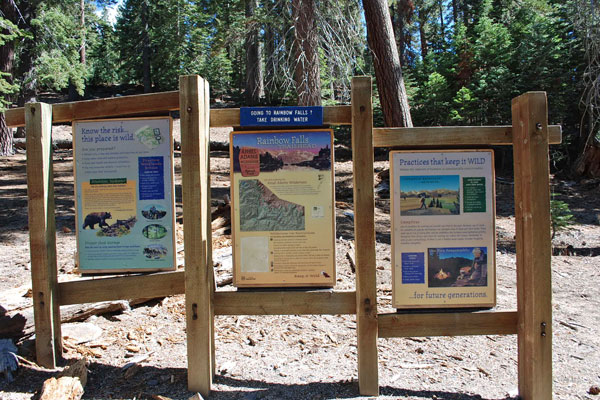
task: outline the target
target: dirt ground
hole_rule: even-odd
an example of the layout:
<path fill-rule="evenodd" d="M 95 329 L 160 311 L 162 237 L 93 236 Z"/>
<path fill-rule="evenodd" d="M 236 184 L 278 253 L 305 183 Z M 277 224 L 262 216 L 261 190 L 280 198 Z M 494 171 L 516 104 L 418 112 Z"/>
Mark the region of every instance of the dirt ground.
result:
<path fill-rule="evenodd" d="M 211 399 L 303 399 L 358 398 L 355 316 L 217 316 L 216 321 L 216 374 Z M 553 390 L 555 399 L 592 399 L 600 397 L 589 393 L 591 386 L 600 386 L 600 338 L 598 334 L 600 301 L 600 181 L 573 182 L 553 180 L 553 189 L 559 199 L 566 201 L 577 219 L 571 230 L 560 233 L 553 241 L 558 253 L 552 260 L 553 298 Z M 86 322 L 102 329 L 102 336 L 90 342 L 75 344 L 73 338 L 65 338 L 65 362 L 85 356 L 91 361 L 84 398 L 156 399 L 158 394 L 173 399 L 186 399 L 194 394 L 187 391 L 186 343 L 184 297 L 179 295 L 133 306 L 128 311 L 89 318 Z M 394 339 L 378 339 L 380 398 L 409 399 L 509 399 L 517 396 L 517 345 L 515 336 L 467 336 Z M 31 279 L 27 224 L 26 154 L 22 151 L 14 156 L 0 159 L 0 303 L 12 314 L 26 310 L 32 303 L 25 295 Z M 54 160 L 59 280 L 77 279 L 74 264 L 75 239 L 72 158 L 71 150 L 56 150 Z M 516 282 L 513 203 L 510 179 L 497 180 L 497 310 L 516 310 Z M 352 163 L 348 158 L 336 159 L 337 290 L 353 290 L 355 282 L 346 254 L 353 236 L 352 207 Z M 378 185 L 376 204 L 378 312 L 394 312 L 391 302 L 389 192 Z M 0 375 L 0 399 L 34 399 L 45 380 L 58 372 L 41 368 L 33 364 L 32 343 L 30 339 L 20 343 L 20 354 L 32 363 L 22 362 L 13 382 L 8 384 Z M 211 154 L 212 192 L 214 201 L 222 200 L 229 192 L 229 161 L 227 152 L 214 150 Z M 230 249 L 230 236 L 214 237 L 215 259 L 226 259 Z M 177 214 L 181 216 L 180 158 L 176 156 Z M 70 138 L 70 126 L 60 126 L 53 129 L 54 140 Z M 227 129 L 211 130 L 211 141 L 227 143 Z M 178 231 L 178 264 L 183 264 L 182 234 Z M 388 166 L 384 158 L 375 164 L 376 174 Z M 221 265 L 217 270 L 217 279 L 231 273 Z M 230 284 L 217 290 L 235 290 Z M 138 362 L 134 367 L 122 368 L 131 362 Z"/>

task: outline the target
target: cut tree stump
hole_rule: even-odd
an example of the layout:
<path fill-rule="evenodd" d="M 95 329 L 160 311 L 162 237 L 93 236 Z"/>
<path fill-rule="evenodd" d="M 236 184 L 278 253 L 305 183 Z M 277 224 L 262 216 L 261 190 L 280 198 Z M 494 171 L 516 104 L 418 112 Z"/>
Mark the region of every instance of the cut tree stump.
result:
<path fill-rule="evenodd" d="M 48 379 L 44 382 L 41 395 L 39 400 L 79 400 L 83 395 L 85 386 L 87 382 L 87 360 L 84 358 L 77 361 L 64 369 L 56 378 L 54 377 Z"/>

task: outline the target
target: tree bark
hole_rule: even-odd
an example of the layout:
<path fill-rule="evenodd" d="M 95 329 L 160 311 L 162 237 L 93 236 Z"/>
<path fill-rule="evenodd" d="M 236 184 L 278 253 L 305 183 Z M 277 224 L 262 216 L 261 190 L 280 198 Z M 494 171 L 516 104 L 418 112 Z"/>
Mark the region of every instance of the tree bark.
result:
<path fill-rule="evenodd" d="M 292 0 L 292 15 L 294 23 L 295 32 L 294 43 L 296 59 L 295 78 L 296 89 L 298 96 L 298 105 L 303 106 L 310 106 L 321 105 L 321 91 L 317 28 L 315 18 L 316 14 L 314 0 Z"/>
<path fill-rule="evenodd" d="M 404 65 L 408 64 L 409 57 L 408 56 L 408 46 L 411 41 L 411 36 L 408 27 L 412 19 L 414 8 L 414 3 L 410 0 L 398 0 L 395 10 L 392 7 L 392 14 L 393 20 L 392 22 L 395 35 L 397 41 L 399 56 L 401 64 Z"/>
<path fill-rule="evenodd" d="M 267 24 L 265 28 L 264 35 L 265 46 L 264 47 L 265 62 L 264 81 L 263 79 L 266 101 L 269 105 L 275 97 L 275 90 L 276 86 L 275 81 L 276 68 L 275 61 L 275 46 L 274 42 L 275 38 L 275 33 L 271 25 Z"/>
<path fill-rule="evenodd" d="M 374 58 L 375 71 L 378 90 L 386 126 L 401 127 L 413 127 L 402 71 L 395 40 L 387 0 L 363 0 L 367 29 L 368 43 Z"/>
<path fill-rule="evenodd" d="M 445 25 L 443 13 L 443 4 L 441 0 L 438 2 L 440 17 L 440 37 L 443 39 L 445 35 Z"/>
<path fill-rule="evenodd" d="M 592 102 L 594 101 L 589 95 L 587 99 L 588 105 L 587 109 L 588 119 L 587 134 L 584 139 L 579 156 L 577 158 L 573 170 L 580 176 L 586 176 L 592 178 L 600 178 L 600 142 L 596 138 L 596 119 L 599 115 L 594 112 L 595 108 Z"/>
<path fill-rule="evenodd" d="M 14 59 L 14 40 L 11 40 L 0 47 L 0 72 L 7 74 L 4 78 L 10 84 L 14 83 L 12 78 Z M 9 155 L 13 154 L 13 130 L 6 125 L 4 113 L 0 113 L 0 155 Z M 11 1 L 2 1 L 0 8 L 0 14 L 12 23 L 16 23 L 16 11 Z M 4 99 L 7 103 L 12 102 L 12 96 L 3 93 Z M 9 33 L 6 29 L 1 33 Z"/>
<path fill-rule="evenodd" d="M 13 145 L 13 136 L 12 129 L 7 126 L 5 119 L 5 115 L 2 111 L 0 114 L 0 155 L 5 156 L 14 154 Z"/>
<path fill-rule="evenodd" d="M 259 35 L 257 23 L 253 19 L 257 2 L 256 0 L 245 0 L 245 15 L 249 25 L 247 28 L 245 48 L 246 48 L 246 74 L 245 91 L 246 105 L 252 105 L 259 104 L 260 100 L 264 95 L 263 74 L 261 63 Z"/>
<path fill-rule="evenodd" d="M 423 60 L 424 60 L 428 53 L 427 37 L 425 33 L 426 15 L 425 11 L 422 7 L 418 12 L 419 34 L 420 38 L 421 56 Z"/>
<path fill-rule="evenodd" d="M 150 48 L 149 27 L 149 13 L 147 0 L 143 0 L 141 9 L 142 35 L 142 69 L 143 79 L 144 93 L 150 93 L 152 89 L 151 76 Z"/>
<path fill-rule="evenodd" d="M 586 176 L 592 178 L 600 178 L 600 143 L 593 138 L 586 147 L 583 152 L 576 161 L 575 166 L 575 172 L 580 176 Z"/>
<path fill-rule="evenodd" d="M 458 19 L 458 0 L 452 0 L 453 22 L 454 20 L 454 22 L 455 27 L 459 22 Z"/>
<path fill-rule="evenodd" d="M 81 37 L 80 60 L 81 64 L 86 64 L 86 37 L 85 32 L 86 34 L 85 23 L 85 0 L 80 0 L 80 21 Z"/>

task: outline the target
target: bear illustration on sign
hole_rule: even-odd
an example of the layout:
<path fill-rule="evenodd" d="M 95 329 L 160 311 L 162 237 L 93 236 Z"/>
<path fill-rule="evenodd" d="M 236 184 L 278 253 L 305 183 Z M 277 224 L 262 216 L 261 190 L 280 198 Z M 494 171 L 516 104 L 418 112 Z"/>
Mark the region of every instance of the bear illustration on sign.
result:
<path fill-rule="evenodd" d="M 90 229 L 95 229 L 95 224 L 99 224 L 99 227 L 106 227 L 110 226 L 106 222 L 107 219 L 111 219 L 112 216 L 110 212 L 96 212 L 88 214 L 85 218 L 83 228 L 90 227 Z"/>

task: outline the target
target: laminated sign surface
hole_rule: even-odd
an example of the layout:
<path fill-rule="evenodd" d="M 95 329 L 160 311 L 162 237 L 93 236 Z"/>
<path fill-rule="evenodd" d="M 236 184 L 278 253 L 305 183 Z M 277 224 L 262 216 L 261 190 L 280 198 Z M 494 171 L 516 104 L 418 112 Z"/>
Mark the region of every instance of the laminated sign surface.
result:
<path fill-rule="evenodd" d="M 305 131 L 232 132 L 230 137 L 233 247 L 234 271 L 234 284 L 239 287 L 262 286 L 333 286 L 335 282 L 335 247 L 333 193 L 333 131 L 324 129 Z"/>
<path fill-rule="evenodd" d="M 495 263 L 495 226 L 493 152 L 489 150 L 465 150 L 461 151 L 399 151 L 390 153 L 392 197 L 392 238 L 393 306 L 399 308 L 477 307 L 491 307 L 495 305 L 496 286 Z"/>
<path fill-rule="evenodd" d="M 78 266 L 81 272 L 110 272 L 171 270 L 175 268 L 175 225 L 173 171 L 173 143 L 171 131 L 172 122 L 169 117 L 155 118 L 139 118 L 120 120 L 77 121 L 73 124 L 74 140 L 75 180 Z"/>

